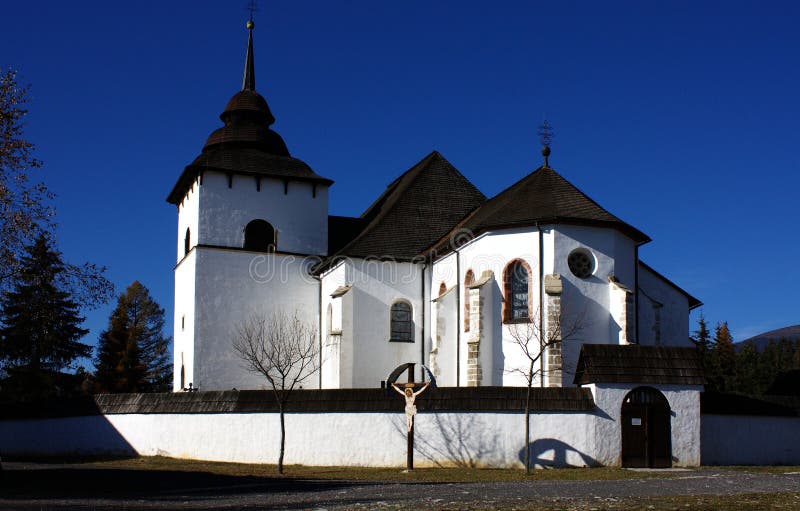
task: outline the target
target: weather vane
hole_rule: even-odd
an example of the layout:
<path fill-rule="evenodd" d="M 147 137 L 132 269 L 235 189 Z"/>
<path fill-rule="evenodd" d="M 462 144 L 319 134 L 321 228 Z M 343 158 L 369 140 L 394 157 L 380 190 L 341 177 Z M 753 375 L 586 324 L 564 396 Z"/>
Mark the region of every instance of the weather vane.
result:
<path fill-rule="evenodd" d="M 554 137 L 554 132 L 552 127 L 546 119 L 544 119 L 542 124 L 539 126 L 538 133 L 542 146 L 542 154 L 544 158 L 544 166 L 547 167 L 549 166 L 550 145 Z"/>

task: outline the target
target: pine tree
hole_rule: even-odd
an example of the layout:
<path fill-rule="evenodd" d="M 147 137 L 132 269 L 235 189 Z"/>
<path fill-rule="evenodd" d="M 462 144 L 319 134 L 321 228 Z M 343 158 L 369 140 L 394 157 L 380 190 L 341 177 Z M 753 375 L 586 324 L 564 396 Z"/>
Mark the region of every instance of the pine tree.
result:
<path fill-rule="evenodd" d="M 117 305 L 110 317 L 108 329 L 101 333 L 97 350 L 95 379 L 96 391 L 116 393 L 123 392 L 151 392 L 167 390 L 171 374 L 171 363 L 169 355 L 169 338 L 163 336 L 164 320 L 164 310 L 151 297 L 147 288 L 135 280 L 119 298 Z"/>
<path fill-rule="evenodd" d="M 14 279 L 10 290 L 3 292 L 0 302 L 0 359 L 10 380 L 17 380 L 13 386 L 26 394 L 18 397 L 45 397 L 54 391 L 50 386 L 57 374 L 66 369 L 79 357 L 88 357 L 91 353 L 91 347 L 78 341 L 89 331 L 80 327 L 84 319 L 79 313 L 79 307 L 63 282 L 65 266 L 60 253 L 50 246 L 50 242 L 44 234 L 40 234 L 32 245 L 28 246 L 21 259 L 20 271 Z"/>

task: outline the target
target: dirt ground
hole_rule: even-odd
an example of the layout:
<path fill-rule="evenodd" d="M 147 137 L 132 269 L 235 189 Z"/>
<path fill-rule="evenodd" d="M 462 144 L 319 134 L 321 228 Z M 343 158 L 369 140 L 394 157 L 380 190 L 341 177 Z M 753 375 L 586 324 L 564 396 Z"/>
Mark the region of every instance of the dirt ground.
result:
<path fill-rule="evenodd" d="M 0 485 L 0 509 L 50 510 L 79 509 L 94 510 L 117 509 L 135 510 L 288 509 L 336 510 L 355 509 L 441 510 L 474 509 L 632 510 L 637 509 L 732 509 L 741 510 L 780 509 L 800 510 L 800 468 L 707 468 L 660 472 L 631 472 L 618 469 L 573 469 L 551 474 L 526 477 L 519 471 L 480 471 L 476 469 L 460 469 L 456 472 L 434 469 L 409 475 L 393 470 L 287 468 L 287 475 L 279 477 L 270 472 L 270 467 L 203 463 L 144 458 L 131 461 L 95 463 L 57 463 L 5 462 Z"/>

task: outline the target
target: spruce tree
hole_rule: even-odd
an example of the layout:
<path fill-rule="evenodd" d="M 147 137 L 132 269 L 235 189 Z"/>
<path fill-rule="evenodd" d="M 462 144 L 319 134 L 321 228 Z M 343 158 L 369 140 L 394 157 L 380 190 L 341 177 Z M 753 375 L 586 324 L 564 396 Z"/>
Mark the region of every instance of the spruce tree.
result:
<path fill-rule="evenodd" d="M 95 383 L 96 391 L 113 393 L 130 392 L 151 392 L 168 390 L 172 368 L 169 352 L 169 338 L 163 336 L 164 320 L 164 310 L 151 297 L 147 288 L 135 280 L 119 298 L 115 309 L 110 316 L 108 328 L 100 336 L 96 359 Z"/>
<path fill-rule="evenodd" d="M 91 356 L 91 347 L 78 341 L 89 331 L 80 327 L 84 320 L 80 315 L 78 305 L 64 284 L 65 263 L 44 234 L 40 234 L 22 257 L 20 269 L 8 291 L 3 292 L 0 302 L 0 357 L 9 380 L 6 385 L 17 389 L 24 394 L 18 397 L 45 397 L 53 393 L 52 383 L 59 373 L 68 368 L 79 357 Z"/>
<path fill-rule="evenodd" d="M 722 392 L 730 392 L 735 385 L 736 352 L 733 343 L 733 339 L 728 327 L 727 322 L 717 323 L 715 330 L 714 345 L 711 351 L 711 371 L 712 375 L 709 379 L 713 389 Z"/>

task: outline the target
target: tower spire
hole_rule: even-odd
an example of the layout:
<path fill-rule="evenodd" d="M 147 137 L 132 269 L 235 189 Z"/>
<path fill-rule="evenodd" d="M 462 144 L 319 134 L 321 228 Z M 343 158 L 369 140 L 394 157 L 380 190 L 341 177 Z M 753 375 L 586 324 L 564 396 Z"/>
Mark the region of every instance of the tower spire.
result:
<path fill-rule="evenodd" d="M 249 32 L 247 49 L 242 86 L 242 90 L 255 91 L 255 78 L 254 63 L 253 40 L 253 27 L 254 29 L 253 12 L 254 8 L 251 7 L 250 19 L 248 20 L 246 25 Z"/>

